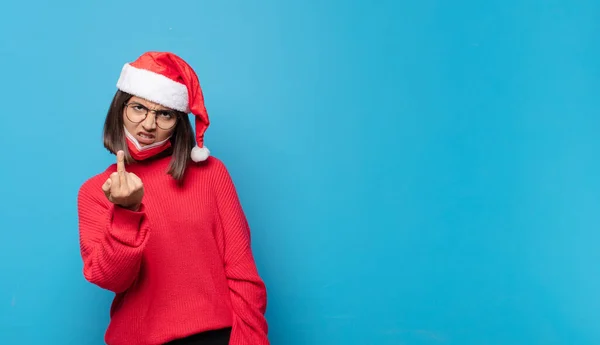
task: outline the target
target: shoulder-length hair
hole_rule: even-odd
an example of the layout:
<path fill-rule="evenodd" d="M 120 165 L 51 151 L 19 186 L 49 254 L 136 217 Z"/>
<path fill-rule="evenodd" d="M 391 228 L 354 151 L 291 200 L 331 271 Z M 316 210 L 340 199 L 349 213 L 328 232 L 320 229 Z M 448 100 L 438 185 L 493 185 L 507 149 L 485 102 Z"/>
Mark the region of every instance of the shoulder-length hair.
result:
<path fill-rule="evenodd" d="M 171 154 L 171 161 L 167 173 L 177 180 L 182 180 L 187 167 L 191 160 L 190 153 L 195 144 L 195 138 L 191 123 L 186 113 L 177 111 L 178 121 L 171 138 L 171 148 L 162 154 Z M 125 162 L 130 163 L 135 162 L 128 150 L 124 128 L 123 111 L 126 103 L 133 95 L 118 90 L 115 94 L 106 116 L 103 131 L 103 139 L 104 147 L 112 153 L 116 155 L 119 150 L 123 150 L 125 154 Z"/>

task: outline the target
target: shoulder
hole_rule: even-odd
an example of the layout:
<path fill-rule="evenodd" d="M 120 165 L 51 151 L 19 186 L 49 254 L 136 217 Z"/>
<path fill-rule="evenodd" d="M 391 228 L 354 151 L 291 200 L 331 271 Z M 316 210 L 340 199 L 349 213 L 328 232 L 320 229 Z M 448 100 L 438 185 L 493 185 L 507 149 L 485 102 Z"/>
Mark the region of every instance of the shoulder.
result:
<path fill-rule="evenodd" d="M 213 184 L 218 183 L 226 182 L 228 183 L 231 179 L 231 177 L 225 163 L 220 159 L 214 156 L 209 156 L 205 161 L 197 163 L 191 163 L 189 167 L 189 178 L 196 179 L 204 181 L 208 181 Z"/>
<path fill-rule="evenodd" d="M 204 174 L 227 173 L 227 168 L 222 160 L 214 156 L 209 156 L 205 161 L 197 163 L 191 163 L 189 169 L 193 173 L 197 174 L 198 173 Z"/>

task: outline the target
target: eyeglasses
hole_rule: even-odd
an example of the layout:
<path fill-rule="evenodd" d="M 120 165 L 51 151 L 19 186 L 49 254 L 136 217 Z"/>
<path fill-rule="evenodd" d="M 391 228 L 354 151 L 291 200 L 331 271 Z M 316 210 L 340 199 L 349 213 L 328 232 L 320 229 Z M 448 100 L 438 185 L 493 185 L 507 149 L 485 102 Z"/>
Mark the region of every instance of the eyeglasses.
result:
<path fill-rule="evenodd" d="M 145 120 L 149 112 L 154 112 L 155 116 L 155 122 L 158 127 L 164 130 L 167 130 L 173 128 L 177 122 L 177 115 L 174 111 L 168 110 L 150 110 L 143 105 L 138 103 L 133 102 L 131 103 L 125 103 L 126 111 L 125 109 L 127 119 L 134 123 L 139 123 Z"/>

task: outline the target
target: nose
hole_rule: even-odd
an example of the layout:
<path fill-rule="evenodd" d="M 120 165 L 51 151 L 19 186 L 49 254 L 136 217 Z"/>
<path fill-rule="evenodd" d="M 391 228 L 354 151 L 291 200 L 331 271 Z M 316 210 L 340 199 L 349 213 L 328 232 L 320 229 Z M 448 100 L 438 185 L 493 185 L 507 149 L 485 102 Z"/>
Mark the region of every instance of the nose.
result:
<path fill-rule="evenodd" d="M 142 127 L 147 131 L 152 131 L 156 129 L 156 125 L 155 116 L 154 112 L 149 111 L 145 119 L 142 123 Z"/>

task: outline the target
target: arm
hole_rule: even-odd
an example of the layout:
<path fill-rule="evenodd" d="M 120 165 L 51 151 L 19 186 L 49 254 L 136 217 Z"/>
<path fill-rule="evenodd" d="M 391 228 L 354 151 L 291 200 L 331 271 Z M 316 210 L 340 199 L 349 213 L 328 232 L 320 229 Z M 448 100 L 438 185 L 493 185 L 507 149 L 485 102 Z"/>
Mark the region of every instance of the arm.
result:
<path fill-rule="evenodd" d="M 100 185 L 84 184 L 78 194 L 79 235 L 80 239 L 80 248 L 84 266 L 83 273 L 86 280 L 103 288 L 118 293 L 125 291 L 133 282 L 138 275 L 142 254 L 148 238 L 148 224 L 143 203 L 137 211 L 132 211 L 110 203 L 103 194 Z"/>
<path fill-rule="evenodd" d="M 215 159 L 214 183 L 217 202 L 223 232 L 224 246 L 224 262 L 226 274 L 228 280 L 233 311 L 233 324 L 230 345 L 269 345 L 268 335 L 268 327 L 265 317 L 267 299 L 265 286 L 257 271 L 251 248 L 250 233 L 249 227 L 232 180 L 224 165 Z"/>

